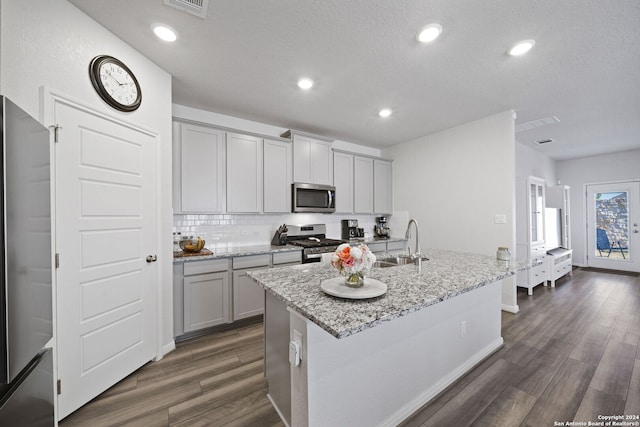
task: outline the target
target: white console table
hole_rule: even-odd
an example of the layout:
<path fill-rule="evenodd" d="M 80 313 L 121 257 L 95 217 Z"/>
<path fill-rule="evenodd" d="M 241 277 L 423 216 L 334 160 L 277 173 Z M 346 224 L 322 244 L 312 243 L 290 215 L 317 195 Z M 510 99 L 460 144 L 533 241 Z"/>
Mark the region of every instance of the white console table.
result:
<path fill-rule="evenodd" d="M 555 287 L 555 282 L 561 277 L 567 274 L 572 275 L 572 249 L 557 248 L 547 252 L 546 257 L 547 269 L 546 267 L 547 275 L 546 281 L 551 282 L 551 287 Z"/>

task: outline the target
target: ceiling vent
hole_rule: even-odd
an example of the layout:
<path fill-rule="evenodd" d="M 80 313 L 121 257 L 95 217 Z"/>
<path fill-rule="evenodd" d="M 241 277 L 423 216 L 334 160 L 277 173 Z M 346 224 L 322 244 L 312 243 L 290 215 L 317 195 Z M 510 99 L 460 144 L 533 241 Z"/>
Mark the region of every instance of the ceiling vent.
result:
<path fill-rule="evenodd" d="M 561 122 L 556 116 L 551 116 L 524 123 L 515 126 L 515 131 L 516 133 L 530 130 L 544 126 Z"/>
<path fill-rule="evenodd" d="M 164 0 L 165 4 L 201 18 L 205 19 L 207 15 L 209 0 Z"/>

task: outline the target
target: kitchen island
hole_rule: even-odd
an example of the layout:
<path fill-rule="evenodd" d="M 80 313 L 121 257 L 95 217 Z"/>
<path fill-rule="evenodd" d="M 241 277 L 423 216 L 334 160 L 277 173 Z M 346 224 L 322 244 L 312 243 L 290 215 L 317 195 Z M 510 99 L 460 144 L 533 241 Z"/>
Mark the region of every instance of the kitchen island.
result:
<path fill-rule="evenodd" d="M 338 275 L 332 268 L 317 263 L 249 272 L 250 277 L 266 289 L 265 324 L 265 372 L 269 385 L 269 398 L 285 422 L 292 426 L 350 425 L 355 426 L 397 425 L 482 360 L 502 346 L 501 328 L 501 280 L 529 267 L 528 261 L 497 261 L 493 257 L 440 250 L 427 250 L 421 273 L 412 265 L 372 269 L 368 277 L 387 284 L 387 294 L 368 300 L 348 300 L 325 295 L 320 288 L 320 282 Z M 289 343 L 294 341 L 300 348 L 300 361 L 296 367 L 295 346 Z"/>

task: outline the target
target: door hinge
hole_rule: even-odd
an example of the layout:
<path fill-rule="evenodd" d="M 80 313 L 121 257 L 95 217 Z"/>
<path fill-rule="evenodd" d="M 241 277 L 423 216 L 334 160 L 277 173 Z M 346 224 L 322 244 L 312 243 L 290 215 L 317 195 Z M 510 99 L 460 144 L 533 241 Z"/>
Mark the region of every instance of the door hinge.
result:
<path fill-rule="evenodd" d="M 57 381 L 57 395 L 60 395 L 61 393 L 61 381 L 59 378 Z"/>
<path fill-rule="evenodd" d="M 60 264 L 60 260 L 59 253 L 56 253 L 55 256 L 55 268 L 59 268 Z"/>
<path fill-rule="evenodd" d="M 53 129 L 54 135 L 54 142 L 57 143 L 59 142 L 58 133 L 59 130 L 63 128 L 57 124 L 55 125 L 49 126 L 49 128 Z"/>

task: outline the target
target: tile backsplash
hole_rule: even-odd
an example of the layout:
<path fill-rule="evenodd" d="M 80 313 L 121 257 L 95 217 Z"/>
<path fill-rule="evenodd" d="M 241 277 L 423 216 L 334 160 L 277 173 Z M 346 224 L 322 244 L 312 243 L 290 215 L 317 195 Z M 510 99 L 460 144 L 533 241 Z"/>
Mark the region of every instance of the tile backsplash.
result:
<path fill-rule="evenodd" d="M 206 242 L 206 247 L 211 248 L 222 246 L 239 246 L 269 244 L 277 228 L 283 224 L 326 224 L 328 238 L 341 238 L 341 219 L 358 219 L 360 228 L 364 228 L 367 237 L 374 237 L 373 229 L 377 215 L 328 214 L 307 214 L 291 213 L 289 214 L 203 214 L 199 215 L 191 214 L 175 214 L 173 218 L 173 231 L 188 235 L 201 236 Z M 392 236 L 403 236 L 404 230 L 396 230 L 392 229 Z M 393 220 L 389 224 L 393 226 Z"/>

